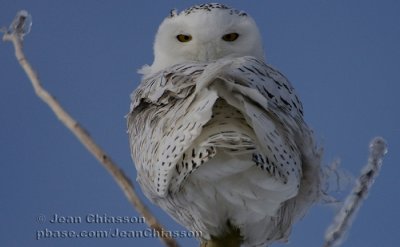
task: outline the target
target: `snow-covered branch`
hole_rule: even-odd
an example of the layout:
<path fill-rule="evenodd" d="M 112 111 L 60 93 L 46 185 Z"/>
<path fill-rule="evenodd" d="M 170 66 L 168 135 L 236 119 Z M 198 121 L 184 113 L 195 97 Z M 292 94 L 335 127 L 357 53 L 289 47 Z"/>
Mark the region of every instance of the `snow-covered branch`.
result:
<path fill-rule="evenodd" d="M 178 246 L 175 240 L 167 235 L 162 233 L 165 229 L 151 213 L 137 195 L 135 191 L 132 183 L 122 170 L 112 160 L 106 152 L 93 140 L 85 129 L 67 112 L 64 109 L 54 96 L 52 95 L 42 86 L 37 74 L 28 61 L 23 51 L 23 44 L 22 42 L 25 35 L 28 34 L 31 28 L 32 22 L 30 14 L 27 11 L 23 10 L 18 12 L 8 31 L 6 28 L 0 30 L 4 32 L 3 41 L 9 41 L 13 43 L 16 57 L 21 66 L 27 75 L 38 97 L 46 103 L 52 110 L 57 117 L 79 140 L 87 149 L 103 166 L 112 176 L 123 191 L 125 195 L 138 212 L 145 218 L 148 225 L 158 232 L 167 247 L 174 247 Z"/>
<path fill-rule="evenodd" d="M 357 180 L 356 184 L 351 192 L 344 202 L 342 207 L 336 216 L 333 223 L 328 229 L 326 233 L 324 247 L 332 247 L 339 246 L 342 242 L 364 200 L 367 196 L 370 189 L 373 184 L 375 179 L 379 173 L 382 164 L 383 158 L 387 151 L 387 146 L 385 140 L 380 137 L 376 137 L 371 141 L 368 162 L 361 172 L 361 174 Z"/>

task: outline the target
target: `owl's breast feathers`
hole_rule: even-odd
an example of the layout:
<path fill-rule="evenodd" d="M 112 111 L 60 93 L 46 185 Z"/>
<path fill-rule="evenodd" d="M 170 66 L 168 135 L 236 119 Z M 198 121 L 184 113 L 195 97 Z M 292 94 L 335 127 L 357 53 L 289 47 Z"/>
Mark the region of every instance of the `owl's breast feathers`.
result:
<path fill-rule="evenodd" d="M 128 130 L 133 159 L 138 173 L 138 180 L 146 196 L 169 212 L 173 217 L 191 229 L 207 231 L 210 235 L 220 231 L 219 225 L 227 217 L 232 223 L 243 227 L 242 232 L 255 241 L 262 243 L 279 239 L 285 239 L 293 222 L 304 214 L 311 204 L 318 200 L 321 194 L 319 169 L 321 152 L 315 145 L 312 132 L 303 121 L 303 108 L 291 84 L 281 73 L 253 57 L 225 58 L 209 63 L 188 63 L 175 65 L 157 73 L 145 76 L 142 82 L 132 95 L 131 111 L 128 115 Z M 206 209 L 211 205 L 218 207 L 219 199 L 230 205 L 225 211 L 213 214 L 211 209 Z M 262 217 L 266 219 L 255 224 L 250 217 Z M 254 227 L 263 227 L 264 230 L 251 233 Z M 275 231 L 270 227 L 280 223 L 280 230 Z M 198 197 L 189 193 L 199 193 Z"/>
<path fill-rule="evenodd" d="M 186 164 L 180 169 L 185 152 L 201 134 L 203 127 L 211 120 L 213 106 L 218 98 L 223 99 L 243 114 L 248 124 L 254 129 L 257 140 L 252 140 L 257 145 L 261 145 L 259 152 L 253 158 L 255 162 L 285 184 L 292 182 L 299 184 L 299 179 L 290 180 L 289 172 L 298 177 L 301 173 L 299 151 L 294 139 L 303 132 L 308 130 L 303 121 L 303 112 L 302 105 L 289 81 L 276 70 L 259 61 L 252 57 L 244 57 L 233 59 L 221 59 L 211 63 L 192 63 L 176 65 L 145 78 L 138 88 L 132 94 L 131 112 L 128 116 L 128 121 L 132 152 L 136 166 L 139 172 L 139 179 L 154 196 L 165 196 L 175 178 L 179 177 L 182 169 L 186 176 L 213 156 L 212 146 L 203 149 L 202 159 L 193 164 Z M 181 178 L 176 181 L 184 182 Z"/>

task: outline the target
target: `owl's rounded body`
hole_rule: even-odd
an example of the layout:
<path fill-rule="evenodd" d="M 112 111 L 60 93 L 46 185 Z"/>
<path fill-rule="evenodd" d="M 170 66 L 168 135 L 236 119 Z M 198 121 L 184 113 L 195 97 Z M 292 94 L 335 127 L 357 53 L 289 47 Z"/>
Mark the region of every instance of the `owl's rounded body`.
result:
<path fill-rule="evenodd" d="M 273 242 L 286 240 L 292 225 L 320 196 L 320 152 L 315 145 L 312 132 L 304 122 L 302 105 L 289 81 L 278 71 L 265 64 L 259 32 L 253 20 L 246 14 L 218 4 L 205 4 L 190 8 L 180 13 L 173 12 L 160 26 L 155 43 L 155 60 L 153 65 L 143 69 L 143 81 L 132 95 L 131 111 L 128 115 L 128 129 L 133 159 L 138 173 L 138 181 L 147 197 L 166 211 L 176 220 L 191 230 L 201 231 L 203 241 L 218 238 L 234 231 L 239 232 L 243 246 L 262 246 Z"/>

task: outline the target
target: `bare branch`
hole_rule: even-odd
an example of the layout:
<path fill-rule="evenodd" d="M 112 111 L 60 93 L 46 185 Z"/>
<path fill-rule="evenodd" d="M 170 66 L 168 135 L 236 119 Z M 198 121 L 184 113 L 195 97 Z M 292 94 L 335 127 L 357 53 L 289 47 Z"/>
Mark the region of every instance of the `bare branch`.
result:
<path fill-rule="evenodd" d="M 369 157 L 367 165 L 364 167 L 359 178 L 357 179 L 356 184 L 352 191 L 346 199 L 341 209 L 335 217 L 334 221 L 328 229 L 325 235 L 325 240 L 324 247 L 332 247 L 340 245 L 349 229 L 357 212 L 366 198 L 370 189 L 373 184 L 375 179 L 379 173 L 382 164 L 383 158 L 387 151 L 387 146 L 385 140 L 379 136 L 371 140 Z"/>
<path fill-rule="evenodd" d="M 37 74 L 29 63 L 24 54 L 22 43 L 23 36 L 27 34 L 30 30 L 31 23 L 30 16 L 27 11 L 19 11 L 9 29 L 3 36 L 3 41 L 10 41 L 13 43 L 15 51 L 15 56 L 31 82 L 37 96 L 45 102 L 52 110 L 57 117 L 79 140 L 87 149 L 103 166 L 112 176 L 123 191 L 125 195 L 137 211 L 146 219 L 146 223 L 157 232 L 162 239 L 165 245 L 169 247 L 176 247 L 178 246 L 177 242 L 168 235 L 164 233 L 164 228 L 151 213 L 140 199 L 134 190 L 134 186 L 130 180 L 125 174 L 99 146 L 94 141 L 89 135 L 87 131 L 69 114 L 65 111 L 58 101 L 47 90 L 43 88 Z"/>

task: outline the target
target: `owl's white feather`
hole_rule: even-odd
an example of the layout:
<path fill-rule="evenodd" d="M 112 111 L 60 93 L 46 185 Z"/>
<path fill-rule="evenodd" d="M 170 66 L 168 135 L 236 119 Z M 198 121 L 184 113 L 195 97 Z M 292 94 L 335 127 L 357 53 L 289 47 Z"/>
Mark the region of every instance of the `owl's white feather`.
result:
<path fill-rule="evenodd" d="M 176 220 L 191 230 L 202 231 L 204 239 L 221 235 L 232 225 L 239 229 L 245 246 L 262 246 L 273 242 L 286 240 L 292 225 L 320 197 L 320 152 L 315 146 L 312 132 L 303 121 L 303 108 L 291 84 L 281 73 L 264 63 L 262 44 L 256 23 L 246 14 L 219 4 L 207 4 L 192 7 L 180 13 L 172 12 L 160 26 L 155 43 L 155 62 L 145 69 L 142 83 L 132 94 L 131 110 L 128 116 L 128 129 L 133 159 L 138 173 L 138 180 L 146 196 L 169 213 Z M 232 33 L 239 34 L 235 39 L 227 41 L 220 37 Z M 180 33 L 191 37 L 186 43 L 176 39 Z"/>

